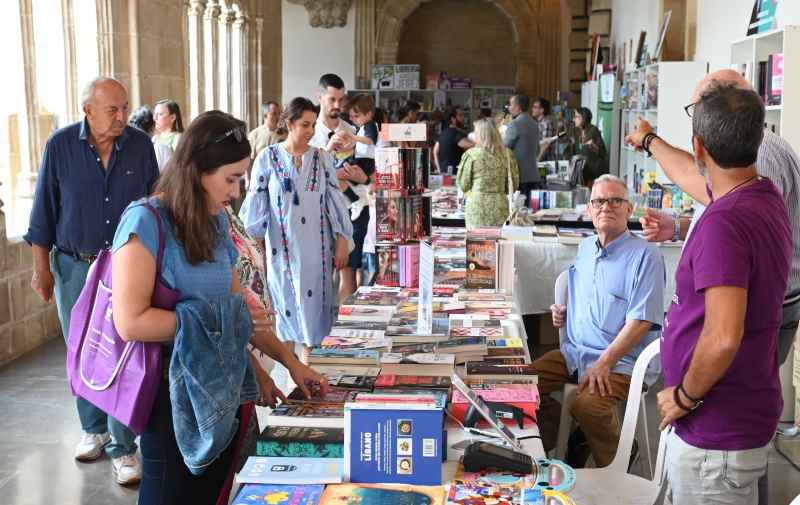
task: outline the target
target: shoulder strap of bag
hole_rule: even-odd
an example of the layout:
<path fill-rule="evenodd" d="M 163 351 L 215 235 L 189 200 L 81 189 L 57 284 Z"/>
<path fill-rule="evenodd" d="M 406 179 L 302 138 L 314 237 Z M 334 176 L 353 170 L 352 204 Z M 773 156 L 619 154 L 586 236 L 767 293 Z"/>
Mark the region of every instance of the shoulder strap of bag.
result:
<path fill-rule="evenodd" d="M 162 269 L 163 258 L 166 240 L 163 222 L 161 215 L 150 203 L 146 202 L 141 205 L 146 208 L 155 217 L 158 227 L 159 234 L 157 256 L 156 261 L 157 275 L 160 276 Z"/>

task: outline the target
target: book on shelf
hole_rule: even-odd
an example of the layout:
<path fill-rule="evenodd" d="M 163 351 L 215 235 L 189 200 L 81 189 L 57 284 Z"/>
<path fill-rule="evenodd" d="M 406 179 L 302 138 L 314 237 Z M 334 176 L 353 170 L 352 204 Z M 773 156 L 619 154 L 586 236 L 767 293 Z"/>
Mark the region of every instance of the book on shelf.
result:
<path fill-rule="evenodd" d="M 377 305 L 376 306 L 360 305 L 344 305 L 339 307 L 338 319 L 345 321 L 350 320 L 356 321 L 379 322 L 387 323 L 391 318 L 396 308 Z"/>
<path fill-rule="evenodd" d="M 421 191 L 427 188 L 430 169 L 430 150 L 426 148 L 410 148 L 387 147 L 375 149 L 375 173 L 373 177 L 373 182 L 376 190 L 398 190 Z"/>
<path fill-rule="evenodd" d="M 417 353 L 413 354 L 389 353 L 383 353 L 380 358 L 380 364 L 382 373 L 404 375 L 451 375 L 455 364 L 455 356 L 451 354 Z"/>
<path fill-rule="evenodd" d="M 344 428 L 344 419 L 343 404 L 336 403 L 334 404 L 304 404 L 300 405 L 286 404 L 282 404 L 269 412 L 267 419 L 268 426 L 294 426 L 324 428 Z"/>
<path fill-rule="evenodd" d="M 429 486 L 386 484 L 351 483 L 347 484 L 328 485 L 324 491 L 318 505 L 340 505 L 349 503 L 368 504 L 426 505 L 445 505 L 445 488 L 441 486 Z"/>
<path fill-rule="evenodd" d="M 307 398 L 301 389 L 297 386 L 287 397 L 287 403 L 292 404 L 332 404 L 339 403 L 343 404 L 354 399 L 357 392 L 350 389 L 329 388 L 326 394 L 322 396 L 318 385 L 311 389 L 311 397 Z"/>
<path fill-rule="evenodd" d="M 768 70 L 768 81 L 767 100 L 766 105 L 775 106 L 782 105 L 784 76 L 784 56 L 782 52 L 769 55 L 767 64 Z"/>
<path fill-rule="evenodd" d="M 483 288 L 492 289 L 496 287 L 497 261 L 497 240 L 490 238 L 483 238 L 479 235 L 468 234 L 466 245 L 467 264 L 466 279 L 466 287 L 472 289 Z"/>
<path fill-rule="evenodd" d="M 320 499 L 324 489 L 324 485 L 292 485 L 270 484 L 245 484 L 241 488 L 230 505 L 261 505 L 265 504 L 274 505 L 318 505 Z"/>
<path fill-rule="evenodd" d="M 489 362 L 468 362 L 465 368 L 466 378 L 473 378 L 496 379 L 523 379 L 529 381 L 538 381 L 538 375 L 536 370 L 532 364 L 516 365 L 508 365 Z"/>
<path fill-rule="evenodd" d="M 539 403 L 538 387 L 534 384 L 501 384 L 487 383 L 478 385 L 470 385 L 470 389 L 486 401 L 507 403 L 518 407 L 531 417 L 535 418 Z M 450 407 L 450 412 L 458 419 L 462 421 L 469 407 L 469 402 L 458 390 L 454 390 L 452 396 Z"/>
<path fill-rule="evenodd" d="M 449 390 L 452 384 L 450 377 L 444 376 L 406 375 L 387 374 L 381 373 L 375 381 L 375 388 L 376 392 L 381 389 L 416 389 Z"/>
<path fill-rule="evenodd" d="M 309 355 L 309 364 L 349 364 L 375 366 L 379 363 L 379 355 L 378 351 L 370 349 L 338 349 L 312 348 Z"/>
<path fill-rule="evenodd" d="M 344 434 L 343 429 L 290 426 L 267 426 L 260 434 L 256 444 L 256 456 L 335 458 L 343 458 Z"/>
<path fill-rule="evenodd" d="M 378 285 L 385 286 L 400 286 L 400 275 L 399 252 L 396 246 L 391 244 L 378 244 L 376 247 L 376 253 L 378 268 L 375 281 Z"/>
<path fill-rule="evenodd" d="M 271 457 L 249 456 L 240 472 L 236 474 L 236 481 L 241 484 L 253 483 L 268 484 L 321 484 L 342 483 L 343 461 L 337 458 L 317 458 Z"/>
<path fill-rule="evenodd" d="M 433 395 L 393 394 L 368 394 L 362 393 L 356 402 L 345 404 L 345 442 L 344 473 L 349 482 L 421 484 L 426 485 L 438 485 L 442 483 L 442 468 L 444 452 L 444 418 L 443 409 L 437 405 Z"/>

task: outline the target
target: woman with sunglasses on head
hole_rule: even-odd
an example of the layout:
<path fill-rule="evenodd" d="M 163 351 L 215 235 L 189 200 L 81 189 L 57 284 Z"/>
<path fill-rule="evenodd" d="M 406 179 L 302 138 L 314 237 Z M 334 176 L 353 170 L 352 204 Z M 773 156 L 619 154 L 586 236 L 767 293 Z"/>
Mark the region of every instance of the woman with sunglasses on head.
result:
<path fill-rule="evenodd" d="M 338 187 L 332 158 L 326 151 L 310 146 L 318 113 L 317 107 L 307 98 L 297 97 L 287 105 L 282 116 L 290 134 L 284 142 L 270 146 L 261 153 L 254 163 L 252 182 L 240 212 L 247 231 L 255 238 L 265 240 L 268 283 L 276 313 L 278 337 L 291 348 L 296 344 L 303 344 L 303 361 L 307 360 L 308 349 L 319 344 L 330 331 L 334 319 L 337 295 L 333 282 L 335 271 L 347 266 L 352 233 L 352 226 L 346 201 Z"/>
<path fill-rule="evenodd" d="M 179 449 L 178 442 L 202 436 L 192 432 L 192 419 L 178 417 L 187 409 L 173 397 L 173 354 L 178 356 L 203 338 L 186 338 L 195 326 L 184 326 L 178 309 L 199 300 L 209 304 L 224 303 L 241 290 L 235 267 L 239 254 L 230 237 L 225 207 L 239 195 L 239 183 L 249 163 L 250 147 L 240 121 L 225 113 L 211 111 L 200 115 L 192 122 L 158 182 L 153 196 L 131 204 L 121 219 L 113 242 L 113 316 L 115 326 L 123 339 L 161 343 L 165 372 L 145 431 L 142 435 L 143 473 L 138 504 L 216 504 L 230 474 L 236 443 L 228 441 L 199 472 L 190 470 L 185 463 L 187 455 Z M 158 309 L 151 304 L 156 283 L 161 283 L 180 293 L 176 310 Z M 265 315 L 256 313 L 250 343 L 267 353 L 277 346 L 264 325 L 258 323 Z M 227 362 L 218 370 L 203 371 L 192 378 L 202 386 L 219 381 L 231 366 Z M 258 378 L 262 401 L 266 396 L 271 402 L 279 394 L 270 380 L 265 381 L 263 375 Z M 240 371 L 248 368 L 244 347 L 235 355 L 243 358 L 235 364 Z M 160 239 L 159 224 L 163 227 L 163 260 L 157 265 Z M 294 378 L 302 383 L 311 376 L 299 374 Z M 245 400 L 244 389 L 241 395 L 236 391 L 232 398 Z M 239 406 L 235 418 L 244 420 Z"/>

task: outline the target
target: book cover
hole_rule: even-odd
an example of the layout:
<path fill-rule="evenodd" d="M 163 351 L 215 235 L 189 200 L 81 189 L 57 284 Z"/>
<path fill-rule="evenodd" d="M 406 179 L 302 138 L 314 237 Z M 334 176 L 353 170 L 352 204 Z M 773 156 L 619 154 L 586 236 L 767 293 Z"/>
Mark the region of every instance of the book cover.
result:
<path fill-rule="evenodd" d="M 267 418 L 268 425 L 273 426 L 294 426 L 328 428 L 344 428 L 344 413 L 343 404 L 283 404 L 270 411 Z"/>
<path fill-rule="evenodd" d="M 419 353 L 432 353 L 436 352 L 436 342 L 425 342 L 421 343 L 392 343 L 391 352 L 406 354 Z"/>
<path fill-rule="evenodd" d="M 371 349 L 339 349 L 317 348 L 312 348 L 309 355 L 309 363 L 313 364 L 317 363 L 324 364 L 328 363 L 333 364 L 356 364 L 377 365 L 379 357 L 378 351 Z"/>
<path fill-rule="evenodd" d="M 367 321 L 372 322 L 388 322 L 391 318 L 394 312 L 394 307 L 382 306 L 356 305 L 344 305 L 339 308 L 338 318 L 342 320 Z"/>
<path fill-rule="evenodd" d="M 519 501 L 521 490 L 532 487 L 535 483 L 535 475 L 507 472 L 501 472 L 493 470 L 485 470 L 478 472 L 465 472 L 460 464 L 457 473 L 448 491 L 448 503 L 457 504 L 482 505 L 516 505 Z"/>
<path fill-rule="evenodd" d="M 378 242 L 397 242 L 401 240 L 401 224 L 402 198 L 398 196 L 378 196 L 376 199 L 376 237 Z"/>
<path fill-rule="evenodd" d="M 334 336 L 327 336 L 320 342 L 320 347 L 324 348 L 335 349 L 377 349 L 388 348 L 391 344 L 391 339 L 387 338 L 377 338 L 375 339 L 367 337 L 351 337 L 353 338 Z"/>
<path fill-rule="evenodd" d="M 295 426 L 268 426 L 262 432 L 257 441 L 256 450 L 256 456 L 290 457 L 343 458 L 344 433 L 342 429 L 305 427 Z"/>
<path fill-rule="evenodd" d="M 376 190 L 389 190 L 402 188 L 402 182 L 401 175 L 402 165 L 399 148 L 390 147 L 386 148 L 375 148 L 375 172 L 373 176 L 373 183 Z"/>
<path fill-rule="evenodd" d="M 480 362 L 476 361 L 466 363 L 466 373 L 469 378 L 471 376 L 489 378 L 497 377 L 504 378 L 517 378 L 534 379 L 538 378 L 537 372 L 532 364 L 518 365 L 513 365 L 497 364 L 489 362 Z"/>
<path fill-rule="evenodd" d="M 481 386 L 470 385 L 470 387 L 477 395 L 485 400 L 510 404 L 518 407 L 535 420 L 539 402 L 538 387 L 534 384 L 485 384 Z M 469 407 L 468 401 L 458 390 L 454 390 L 452 396 L 450 412 L 458 419 L 462 421 Z"/>
<path fill-rule="evenodd" d="M 439 408 L 404 409 L 390 405 L 385 408 L 361 408 L 356 404 L 348 404 L 345 413 L 345 474 L 350 482 L 389 483 L 432 485 L 442 484 L 443 410 Z"/>
<path fill-rule="evenodd" d="M 236 482 L 244 484 L 249 483 L 272 484 L 325 484 L 342 482 L 343 466 L 343 460 L 336 458 L 299 458 L 250 456 L 241 470 L 236 476 Z"/>
<path fill-rule="evenodd" d="M 468 238 L 466 250 L 467 258 L 466 287 L 471 289 L 480 288 L 496 288 L 495 284 L 497 265 L 497 242 L 494 240 L 484 240 Z"/>
<path fill-rule="evenodd" d="M 420 486 L 389 484 L 338 484 L 327 486 L 320 499 L 319 505 L 407 505 L 445 505 L 445 489 L 441 486 Z"/>
<path fill-rule="evenodd" d="M 770 81 L 768 86 L 769 92 L 768 105 L 781 105 L 782 101 L 784 84 L 784 57 L 783 53 L 776 53 L 769 56 L 768 63 L 770 76 Z"/>
<path fill-rule="evenodd" d="M 301 389 L 297 386 L 287 397 L 288 403 L 293 404 L 330 404 L 339 403 L 343 404 L 354 399 L 357 393 L 356 391 L 345 389 L 329 388 L 326 394 L 322 396 L 318 385 L 311 390 L 312 396 L 307 399 Z"/>
<path fill-rule="evenodd" d="M 391 388 L 402 389 L 406 388 L 415 389 L 426 389 L 449 390 L 452 384 L 450 377 L 442 376 L 428 376 L 385 374 L 380 374 L 375 382 L 375 388 Z"/>
<path fill-rule="evenodd" d="M 449 335 L 454 338 L 481 337 L 487 338 L 488 337 L 502 337 L 504 333 L 503 329 L 499 325 L 494 327 L 451 327 L 449 331 Z M 497 322 L 501 322 L 498 319 Z"/>
<path fill-rule="evenodd" d="M 405 354 L 393 352 L 381 354 L 380 365 L 395 364 L 430 365 L 453 365 L 454 361 L 454 356 L 450 354 L 424 353 L 419 353 Z"/>
<path fill-rule="evenodd" d="M 487 341 L 486 337 L 478 336 L 472 337 L 458 338 L 445 341 L 439 342 L 437 346 L 437 351 L 442 352 L 458 354 L 459 353 L 468 353 L 473 352 L 486 353 L 487 349 Z"/>
<path fill-rule="evenodd" d="M 317 505 L 324 490 L 324 485 L 287 485 L 265 484 L 244 484 L 231 505 L 252 505 L 256 504 L 261 505 L 265 504 L 274 505 Z"/>
<path fill-rule="evenodd" d="M 378 261 L 378 271 L 376 277 L 376 283 L 383 286 L 399 286 L 399 273 L 400 269 L 399 264 L 398 248 L 394 245 L 376 245 L 376 253 Z"/>

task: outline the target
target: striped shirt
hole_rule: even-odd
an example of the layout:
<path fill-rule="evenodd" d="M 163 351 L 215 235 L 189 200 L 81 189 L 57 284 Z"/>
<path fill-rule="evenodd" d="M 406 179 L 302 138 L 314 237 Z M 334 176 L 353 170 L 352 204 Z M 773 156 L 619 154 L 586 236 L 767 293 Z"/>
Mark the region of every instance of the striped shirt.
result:
<path fill-rule="evenodd" d="M 780 192 L 787 207 L 792 228 L 793 240 L 793 254 L 787 289 L 787 298 L 786 303 L 800 296 L 800 160 L 790 144 L 777 134 L 765 129 L 763 140 L 760 146 L 756 166 L 757 173 L 761 176 L 770 179 Z M 695 204 L 695 212 L 686 239 L 705 209 L 701 204 Z"/>

